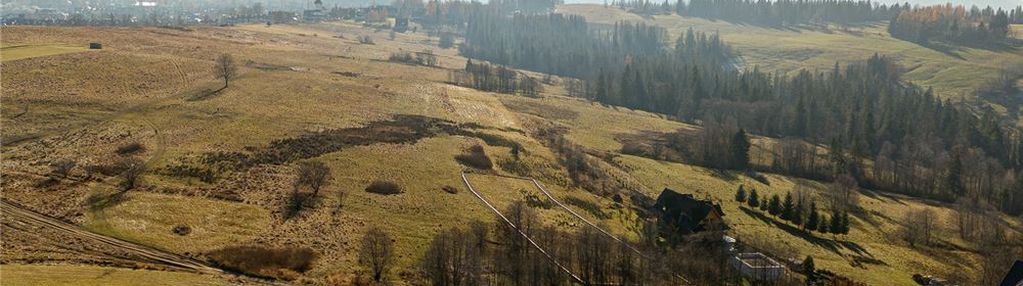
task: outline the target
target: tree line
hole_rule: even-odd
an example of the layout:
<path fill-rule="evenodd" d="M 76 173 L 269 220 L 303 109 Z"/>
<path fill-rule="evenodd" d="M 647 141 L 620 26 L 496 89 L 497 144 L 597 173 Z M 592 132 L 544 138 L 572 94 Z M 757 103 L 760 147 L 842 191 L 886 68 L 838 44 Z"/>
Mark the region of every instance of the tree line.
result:
<path fill-rule="evenodd" d="M 485 91 L 505 93 L 519 93 L 528 96 L 536 96 L 543 90 L 543 86 L 539 80 L 524 74 L 520 74 L 518 71 L 499 65 L 492 65 L 485 63 L 473 63 L 471 59 L 467 61 L 464 69 L 451 71 L 449 75 L 449 81 L 460 86 L 464 86 Z"/>
<path fill-rule="evenodd" d="M 509 66 L 582 79 L 585 86 L 581 96 L 603 103 L 665 114 L 686 122 L 698 123 L 732 121 L 747 132 L 770 137 L 800 139 L 789 144 L 780 144 L 766 170 L 825 180 L 846 174 L 854 177 L 860 186 L 951 201 L 970 195 L 1012 213 L 1019 213 L 1023 207 L 1023 194 L 1019 193 L 1019 171 L 1023 165 L 1023 140 L 1018 131 L 1001 125 L 997 115 L 989 112 L 978 116 L 965 109 L 937 98 L 932 91 L 901 81 L 903 69 L 890 58 L 879 55 L 843 66 L 836 62 L 833 69 L 822 71 L 801 70 L 793 76 L 762 72 L 756 67 L 738 71 L 731 63 L 734 51 L 715 35 L 687 31 L 669 46 L 663 29 L 641 24 L 619 23 L 603 29 L 591 28 L 583 17 L 554 14 L 505 17 L 486 17 L 482 14 L 470 16 L 461 53 L 467 56 Z M 970 160 L 971 170 L 953 168 L 956 160 Z M 867 170 L 867 159 L 874 159 L 880 163 Z M 818 149 L 831 149 L 824 159 Z M 727 144 L 713 144 L 720 148 L 729 148 Z"/>
<path fill-rule="evenodd" d="M 848 211 L 842 210 L 837 206 L 832 206 L 830 216 L 821 213 L 815 200 L 798 190 L 795 200 L 791 192 L 786 194 L 783 201 L 776 193 L 769 198 L 760 196 L 757 190 L 751 188 L 748 195 L 743 185 L 740 185 L 735 194 L 735 201 L 742 203 L 746 203 L 751 209 L 763 211 L 777 218 L 790 222 L 804 231 L 811 233 L 815 231 L 824 234 L 831 233 L 836 235 L 847 234 L 850 229 Z"/>
<path fill-rule="evenodd" d="M 1000 8 L 996 11 L 989 7 L 981 10 L 975 6 L 968 11 L 964 6 L 954 6 L 948 4 L 935 6 L 919 7 L 900 12 L 891 19 L 888 29 L 892 36 L 898 38 L 916 42 L 927 42 L 933 40 L 970 44 L 983 43 L 998 43 L 1004 41 L 1009 35 L 1011 31 L 1009 13 Z M 1017 18 L 1021 16 L 1017 14 L 1012 17 Z M 1012 13 L 1018 13 L 1018 8 Z"/>
<path fill-rule="evenodd" d="M 697 17 L 776 26 L 806 24 L 824 24 L 829 23 L 850 24 L 890 19 L 894 15 L 909 7 L 908 3 L 904 5 L 896 4 L 889 6 L 885 4 L 877 5 L 870 1 L 828 0 L 790 0 L 768 1 L 736 0 L 693 0 L 687 1 L 679 0 L 676 5 L 676 11 L 679 15 Z"/>
<path fill-rule="evenodd" d="M 662 244 L 655 222 L 647 222 L 639 241 L 617 242 L 592 227 L 568 230 L 544 223 L 539 217 L 535 209 L 525 202 L 518 200 L 501 212 L 517 227 L 512 228 L 499 217 L 496 224 L 492 225 L 476 220 L 468 223 L 466 227 L 454 227 L 440 232 L 433 238 L 420 263 L 419 271 L 433 285 L 681 285 L 683 280 L 698 285 L 724 285 L 737 282 L 739 277 L 727 263 L 728 256 L 723 250 L 720 232 L 693 236 L 678 249 Z M 532 246 L 527 236 L 542 248 L 543 252 Z"/>

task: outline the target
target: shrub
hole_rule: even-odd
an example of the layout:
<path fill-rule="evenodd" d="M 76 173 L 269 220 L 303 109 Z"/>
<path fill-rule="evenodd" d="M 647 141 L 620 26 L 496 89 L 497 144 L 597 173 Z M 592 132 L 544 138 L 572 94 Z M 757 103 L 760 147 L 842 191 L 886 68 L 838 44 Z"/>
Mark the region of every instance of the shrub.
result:
<path fill-rule="evenodd" d="M 460 191 L 457 188 L 449 185 L 447 186 L 445 186 L 441 189 L 444 191 L 451 194 L 456 194 Z"/>
<path fill-rule="evenodd" d="M 375 44 L 374 40 L 370 36 L 366 35 L 362 36 L 360 36 L 359 35 L 358 40 L 360 44 L 371 44 L 369 45 Z"/>
<path fill-rule="evenodd" d="M 464 165 L 478 169 L 484 170 L 488 170 L 492 168 L 493 164 L 489 157 L 486 154 L 482 146 L 478 145 L 475 145 L 469 148 L 468 153 L 462 154 L 455 156 L 455 159 L 460 163 Z"/>
<path fill-rule="evenodd" d="M 386 181 L 377 180 L 373 182 L 365 189 L 367 192 L 385 195 L 389 195 L 398 194 L 402 191 L 401 187 L 397 183 Z"/>
<path fill-rule="evenodd" d="M 298 274 L 310 270 L 318 255 L 311 248 L 297 247 L 271 248 L 260 246 L 230 246 L 209 253 L 208 257 L 217 265 L 227 269 L 261 277 L 290 280 L 297 278 Z"/>
<path fill-rule="evenodd" d="M 185 225 L 181 224 L 183 225 L 178 225 L 173 228 L 172 231 L 174 233 L 182 236 L 190 234 L 192 230 L 189 225 Z"/>
<path fill-rule="evenodd" d="M 119 147 L 116 151 L 117 154 L 122 155 L 128 155 L 143 152 L 146 150 L 145 146 L 138 142 L 134 142 Z"/>

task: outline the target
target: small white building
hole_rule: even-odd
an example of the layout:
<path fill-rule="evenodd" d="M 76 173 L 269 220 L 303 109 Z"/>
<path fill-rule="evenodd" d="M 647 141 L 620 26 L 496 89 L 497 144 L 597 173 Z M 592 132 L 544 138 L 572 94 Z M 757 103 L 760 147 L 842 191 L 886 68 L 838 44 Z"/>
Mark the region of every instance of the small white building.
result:
<path fill-rule="evenodd" d="M 785 267 L 771 258 L 758 252 L 752 253 L 740 253 L 732 257 L 731 264 L 743 275 L 756 280 L 771 281 L 781 279 L 785 272 Z"/>

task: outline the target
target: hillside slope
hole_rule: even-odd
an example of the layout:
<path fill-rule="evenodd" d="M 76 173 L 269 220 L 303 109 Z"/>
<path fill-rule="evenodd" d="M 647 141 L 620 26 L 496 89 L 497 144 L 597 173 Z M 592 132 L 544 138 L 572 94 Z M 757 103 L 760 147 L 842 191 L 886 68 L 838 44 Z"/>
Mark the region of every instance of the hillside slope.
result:
<path fill-rule="evenodd" d="M 961 101 L 980 106 L 989 106 L 998 112 L 1007 113 L 1020 120 L 1019 106 L 1023 103 L 1023 98 L 999 99 L 978 98 L 976 91 L 992 80 L 997 78 L 1001 69 L 1023 66 L 1023 47 L 1013 46 L 994 48 L 975 48 L 935 44 L 927 46 L 894 38 L 889 35 L 885 23 L 846 27 L 803 27 L 777 28 L 674 15 L 658 15 L 646 17 L 613 7 L 589 4 L 559 5 L 557 12 L 582 15 L 592 23 L 612 24 L 619 21 L 643 22 L 666 28 L 671 38 L 675 38 L 690 28 L 699 31 L 719 33 L 722 38 L 740 53 L 747 68 L 758 67 L 762 70 L 790 74 L 805 69 L 824 72 L 832 70 L 836 62 L 843 64 L 862 60 L 876 53 L 893 57 L 898 63 L 906 68 L 904 79 L 925 87 L 932 87 L 939 97 L 957 102 Z M 1017 121 L 1019 126 L 1023 126 L 1023 121 Z"/>
<path fill-rule="evenodd" d="M 2 163 L 4 197 L 39 212 L 70 221 L 92 231 L 200 259 L 221 248 L 238 245 L 301 246 L 313 249 L 321 256 L 301 280 L 348 284 L 358 275 L 357 250 L 364 231 L 376 225 L 393 234 L 399 259 L 392 279 L 404 284 L 414 282 L 416 265 L 436 232 L 477 219 L 493 223 L 494 215 L 463 186 L 459 174 L 466 168 L 453 159 L 475 144 L 483 146 L 497 168 L 471 175 L 472 184 L 498 206 L 539 194 L 528 181 L 495 176 L 521 173 L 538 179 L 558 197 L 601 206 L 601 216 L 572 204 L 575 211 L 621 235 L 636 238 L 638 230 L 635 211 L 575 186 L 557 154 L 532 135 L 542 128 L 563 128 L 567 140 L 595 153 L 609 154 L 601 166 L 636 190 L 653 198 L 665 187 L 721 201 L 732 233 L 742 241 L 788 259 L 814 255 L 819 266 L 875 285 L 911 285 L 914 272 L 948 276 L 976 272 L 979 258 L 974 245 L 957 238 L 948 205 L 870 192 L 861 193 L 864 212 L 853 217 L 851 234 L 841 237 L 806 235 L 731 200 L 739 183 L 769 194 L 783 194 L 802 181 L 814 196 L 827 196 L 821 183 L 768 174 L 769 186 L 737 174 L 619 154 L 621 136 L 699 128 L 652 114 L 601 105 L 564 96 L 553 85 L 539 98 L 489 93 L 445 84 L 448 72 L 466 63 L 453 49 L 440 49 L 424 34 L 400 34 L 392 41 L 385 32 L 350 24 L 333 23 L 314 25 L 246 25 L 237 27 L 184 29 L 54 28 L 22 27 L 4 28 L 4 45 L 58 44 L 75 46 L 92 41 L 104 42 L 104 50 L 75 53 L 46 54 L 3 62 Z M 286 211 L 297 162 L 320 161 L 332 168 L 334 179 L 306 209 L 291 217 Z M 935 210 L 942 223 L 937 232 L 940 247 L 920 249 L 910 247 L 898 238 L 904 212 L 926 208 Z M 120 194 L 117 177 L 102 175 L 102 167 L 131 156 L 145 160 L 148 169 L 143 188 Z M 33 252 L 33 245 L 20 245 L 18 256 L 3 256 L 4 267 L 29 272 L 38 261 L 52 261 L 68 253 Z M 228 50 L 242 66 L 241 76 L 224 89 L 210 73 L 214 57 Z M 437 68 L 387 62 L 391 52 L 429 50 L 440 59 Z M 45 183 L 50 163 L 72 158 L 79 163 L 67 180 Z M 583 225 L 561 209 L 540 209 L 542 219 L 567 230 Z M 401 195 L 382 195 L 364 191 L 375 180 L 393 181 L 403 188 Z M 510 148 L 495 137 L 522 145 L 521 159 L 515 161 Z M 136 142 L 145 147 L 133 155 L 119 155 L 117 150 Z M 27 283 L 56 276 L 13 276 L 16 282 Z M 184 166 L 210 171 L 211 179 L 183 170 Z M 71 268 L 59 270 L 74 276 L 97 270 Z M 1002 218 L 1008 224 L 1019 234 L 1020 219 Z M 186 236 L 171 231 L 181 224 L 192 228 Z M 371 36 L 377 44 L 359 44 L 356 36 Z M 238 163 L 241 157 L 263 160 L 251 165 Z"/>

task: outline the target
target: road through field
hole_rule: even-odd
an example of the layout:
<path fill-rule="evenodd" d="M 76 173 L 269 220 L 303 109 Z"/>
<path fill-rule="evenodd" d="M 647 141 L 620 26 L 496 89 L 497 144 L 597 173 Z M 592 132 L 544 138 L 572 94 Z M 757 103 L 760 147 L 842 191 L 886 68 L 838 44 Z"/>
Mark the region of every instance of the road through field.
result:
<path fill-rule="evenodd" d="M 461 177 L 467 188 L 482 202 L 493 212 L 499 216 L 507 225 L 514 229 L 536 249 L 548 259 L 552 263 L 572 278 L 575 283 L 587 284 L 583 280 L 569 269 L 560 263 L 551 255 L 539 245 L 531 238 L 514 224 L 506 217 L 494 206 L 472 187 L 466 176 L 465 172 L 461 172 Z"/>
<path fill-rule="evenodd" d="M 0 212 L 17 224 L 52 230 L 80 240 L 106 244 L 140 258 L 144 262 L 162 265 L 174 270 L 194 272 L 206 274 L 222 274 L 225 272 L 220 269 L 209 266 L 199 261 L 149 247 L 98 234 L 84 230 L 76 226 L 36 212 L 22 208 L 12 203 L 0 199 Z"/>

